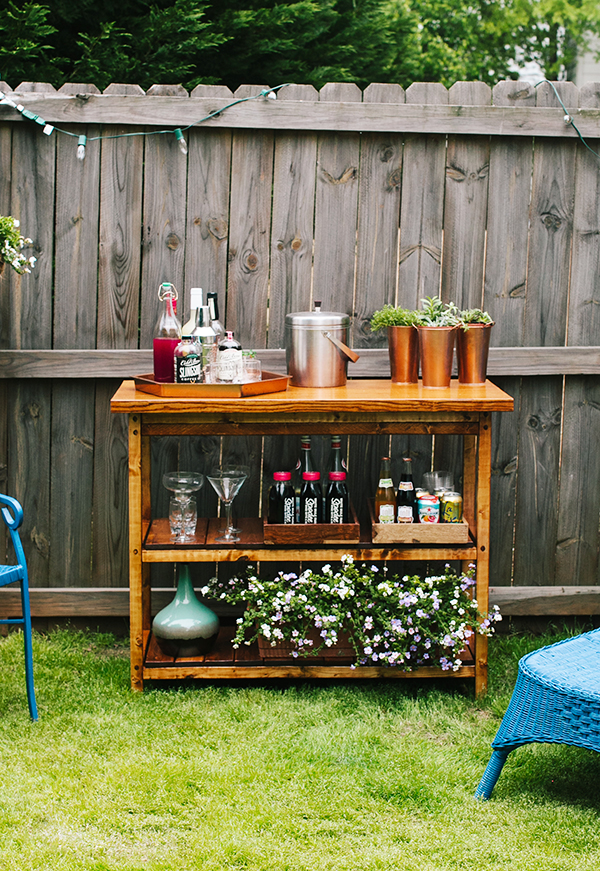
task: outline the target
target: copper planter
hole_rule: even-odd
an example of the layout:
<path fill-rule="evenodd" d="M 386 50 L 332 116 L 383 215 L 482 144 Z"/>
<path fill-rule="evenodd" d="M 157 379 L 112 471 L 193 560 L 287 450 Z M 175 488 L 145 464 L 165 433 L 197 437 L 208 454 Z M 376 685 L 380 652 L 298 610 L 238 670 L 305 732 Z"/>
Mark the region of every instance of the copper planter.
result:
<path fill-rule="evenodd" d="M 457 327 L 425 326 L 417 327 L 421 365 L 423 387 L 434 388 L 446 388 L 450 386 L 452 370 L 453 356 Z"/>
<path fill-rule="evenodd" d="M 419 359 L 418 336 L 413 326 L 389 326 L 387 330 L 391 377 L 392 383 L 405 384 L 418 382 L 418 367 Z"/>
<path fill-rule="evenodd" d="M 465 384 L 483 384 L 486 380 L 487 366 L 489 350 L 491 329 L 494 324 L 469 324 L 466 329 L 461 327 L 457 333 L 458 382 Z"/>

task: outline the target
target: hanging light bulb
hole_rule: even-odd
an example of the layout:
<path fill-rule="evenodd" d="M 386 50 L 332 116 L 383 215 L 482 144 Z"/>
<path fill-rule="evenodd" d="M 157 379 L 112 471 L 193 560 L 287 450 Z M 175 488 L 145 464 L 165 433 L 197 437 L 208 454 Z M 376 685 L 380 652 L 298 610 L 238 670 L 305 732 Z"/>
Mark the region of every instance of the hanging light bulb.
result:
<path fill-rule="evenodd" d="M 78 137 L 77 158 L 82 161 L 83 161 L 85 157 L 87 137 L 85 135 L 81 135 Z"/>
<path fill-rule="evenodd" d="M 181 151 L 185 156 L 188 153 L 187 144 L 182 131 L 179 127 L 174 131 L 177 142 Z"/>

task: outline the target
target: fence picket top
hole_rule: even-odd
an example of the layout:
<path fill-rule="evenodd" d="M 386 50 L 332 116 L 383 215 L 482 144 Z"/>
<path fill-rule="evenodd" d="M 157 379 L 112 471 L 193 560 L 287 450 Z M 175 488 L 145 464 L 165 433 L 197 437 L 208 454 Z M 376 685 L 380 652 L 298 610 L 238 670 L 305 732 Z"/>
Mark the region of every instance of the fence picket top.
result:
<path fill-rule="evenodd" d="M 363 101 L 375 103 L 406 103 L 406 92 L 399 84 L 375 83 L 370 83 L 363 93 Z"/>
<path fill-rule="evenodd" d="M 449 97 L 447 88 L 442 83 L 416 82 L 410 85 L 406 92 L 406 102 L 413 104 L 448 104 Z"/>
<path fill-rule="evenodd" d="M 192 90 L 190 95 L 192 98 L 197 97 L 219 97 L 230 98 L 234 96 L 232 92 L 226 85 L 213 85 L 199 84 Z"/>
<path fill-rule="evenodd" d="M 492 90 L 492 101 L 494 106 L 536 106 L 536 90 L 533 85 L 521 81 L 505 80 L 497 83 Z"/>
<path fill-rule="evenodd" d="M 588 82 L 581 87 L 579 93 L 579 102 L 580 108 L 600 108 L 600 83 L 596 82 Z"/>
<path fill-rule="evenodd" d="M 579 106 L 579 91 L 574 83 L 566 81 L 551 82 L 542 82 L 536 89 L 536 107 L 557 107 L 562 108 L 555 92 L 556 89 L 562 101 L 568 109 L 577 109 Z"/>
<path fill-rule="evenodd" d="M 127 95 L 136 96 L 145 95 L 145 93 L 141 86 L 136 84 L 112 83 L 103 91 L 103 95 Z"/>
<path fill-rule="evenodd" d="M 28 93 L 56 93 L 56 88 L 49 83 L 31 82 L 21 82 L 15 89 L 15 93 L 25 94 Z"/>
<path fill-rule="evenodd" d="M 362 92 L 355 83 L 342 82 L 344 83 L 327 83 L 320 89 L 319 94 L 320 101 L 331 102 L 362 102 Z"/>
<path fill-rule="evenodd" d="M 94 84 L 88 83 L 73 83 L 69 82 L 62 85 L 58 90 L 58 94 L 71 95 L 88 94 L 101 95 L 101 91 Z"/>
<path fill-rule="evenodd" d="M 450 88 L 448 94 L 450 105 L 489 105 L 492 101 L 492 91 L 489 85 L 483 82 L 476 81 L 472 82 L 464 81 L 453 83 Z"/>
<path fill-rule="evenodd" d="M 189 97 L 189 92 L 180 84 L 153 84 L 146 93 L 147 96 L 162 96 L 185 97 Z"/>

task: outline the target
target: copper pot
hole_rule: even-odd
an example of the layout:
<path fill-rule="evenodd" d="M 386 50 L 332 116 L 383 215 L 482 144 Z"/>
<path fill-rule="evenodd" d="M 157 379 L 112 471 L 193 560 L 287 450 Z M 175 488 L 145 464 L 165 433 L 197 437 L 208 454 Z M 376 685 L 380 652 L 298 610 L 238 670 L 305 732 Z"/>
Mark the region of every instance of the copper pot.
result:
<path fill-rule="evenodd" d="M 418 382 L 418 367 L 419 359 L 418 336 L 413 326 L 388 326 L 387 330 L 391 377 L 392 383 L 405 384 Z"/>
<path fill-rule="evenodd" d="M 455 339 L 458 327 L 428 326 L 417 326 L 418 335 L 423 387 L 436 388 L 445 388 L 450 387 Z"/>
<path fill-rule="evenodd" d="M 462 327 L 458 330 L 457 339 L 458 379 L 461 384 L 485 384 L 489 350 L 491 329 L 494 324 L 469 324 L 466 328 Z"/>

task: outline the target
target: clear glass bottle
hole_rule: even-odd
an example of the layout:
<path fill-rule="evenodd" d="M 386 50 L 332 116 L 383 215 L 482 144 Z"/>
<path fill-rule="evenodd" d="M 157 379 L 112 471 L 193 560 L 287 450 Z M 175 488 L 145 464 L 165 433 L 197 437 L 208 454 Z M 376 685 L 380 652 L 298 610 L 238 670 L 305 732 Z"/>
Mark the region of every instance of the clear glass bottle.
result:
<path fill-rule="evenodd" d="M 233 331 L 226 331 L 225 338 L 222 339 L 218 346 L 217 365 L 219 380 L 223 382 L 237 382 L 241 381 L 243 363 L 242 346 L 234 337 Z"/>
<path fill-rule="evenodd" d="M 325 512 L 326 522 L 332 524 L 349 523 L 349 498 L 346 481 L 346 471 L 333 471 L 329 473 L 329 483 L 326 496 L 326 508 Z"/>
<path fill-rule="evenodd" d="M 174 352 L 181 338 L 181 325 L 175 313 L 175 304 L 178 297 L 176 288 L 170 283 L 166 282 L 160 285 L 157 295 L 163 304 L 153 342 L 153 352 L 154 380 L 162 383 L 173 382 L 174 378 Z"/>
<path fill-rule="evenodd" d="M 391 475 L 391 461 L 390 457 L 382 457 L 378 486 L 375 496 L 375 519 L 377 523 L 394 523 L 396 519 L 396 499 L 395 492 Z"/>
<path fill-rule="evenodd" d="M 211 324 L 217 336 L 217 347 L 224 335 L 224 328 L 219 318 L 218 295 L 216 291 L 209 291 L 207 294 L 207 303 L 209 307 Z"/>
<path fill-rule="evenodd" d="M 214 362 L 216 356 L 217 338 L 214 330 L 211 325 L 210 321 L 209 306 L 201 306 L 195 310 L 195 323 L 191 333 L 192 337 L 198 341 L 201 346 L 203 380 L 206 380 L 207 367 Z"/>
<path fill-rule="evenodd" d="M 190 316 L 187 322 L 181 327 L 181 335 L 192 335 L 193 331 L 197 324 L 198 318 L 198 310 L 203 306 L 203 292 L 202 288 L 193 287 L 190 292 Z"/>
<path fill-rule="evenodd" d="M 410 457 L 405 457 L 403 460 L 403 466 L 397 493 L 397 521 L 400 523 L 408 523 L 419 522 L 418 510 L 412 470 L 412 461 Z"/>

